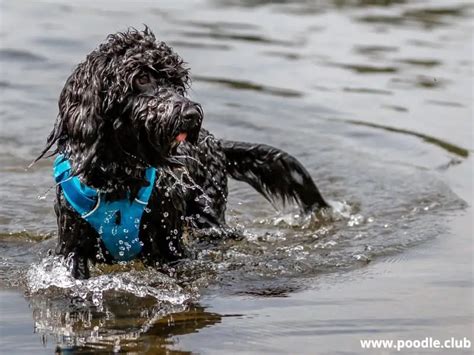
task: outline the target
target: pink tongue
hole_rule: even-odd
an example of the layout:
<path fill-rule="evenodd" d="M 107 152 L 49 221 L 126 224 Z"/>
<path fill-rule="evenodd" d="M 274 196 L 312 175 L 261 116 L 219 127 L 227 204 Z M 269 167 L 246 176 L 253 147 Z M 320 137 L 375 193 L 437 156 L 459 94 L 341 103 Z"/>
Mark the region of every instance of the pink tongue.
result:
<path fill-rule="evenodd" d="M 175 141 L 181 142 L 185 141 L 187 137 L 187 133 L 183 132 L 185 133 L 181 133 L 177 135 L 175 139 L 177 140 Z"/>

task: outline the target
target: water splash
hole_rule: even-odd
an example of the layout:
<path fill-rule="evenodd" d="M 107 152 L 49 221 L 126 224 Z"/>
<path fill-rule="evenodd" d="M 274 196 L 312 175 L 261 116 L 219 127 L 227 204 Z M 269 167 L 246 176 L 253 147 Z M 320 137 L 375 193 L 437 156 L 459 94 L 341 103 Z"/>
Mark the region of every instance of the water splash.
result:
<path fill-rule="evenodd" d="M 71 273 L 72 257 L 66 258 L 58 256 L 48 256 L 30 268 L 27 273 L 27 290 L 30 295 L 40 294 L 50 291 L 59 291 L 73 298 L 79 298 L 85 302 L 89 301 L 96 307 L 103 308 L 104 294 L 109 291 L 124 292 L 137 297 L 150 297 L 162 303 L 167 303 L 173 305 L 182 305 L 198 297 L 196 290 L 192 289 L 187 290 L 180 286 L 175 279 L 154 269 L 134 270 L 123 272 L 115 272 L 96 276 L 86 280 L 79 280 L 74 278 Z"/>
<path fill-rule="evenodd" d="M 356 217 L 352 213 L 354 208 L 345 201 L 328 201 L 330 208 L 321 209 L 316 212 L 308 213 L 303 213 L 295 207 L 278 212 L 276 216 L 271 216 L 267 218 L 259 219 L 256 223 L 263 224 L 267 224 L 283 228 L 310 229 L 317 229 L 324 225 L 337 221 L 352 219 Z"/>

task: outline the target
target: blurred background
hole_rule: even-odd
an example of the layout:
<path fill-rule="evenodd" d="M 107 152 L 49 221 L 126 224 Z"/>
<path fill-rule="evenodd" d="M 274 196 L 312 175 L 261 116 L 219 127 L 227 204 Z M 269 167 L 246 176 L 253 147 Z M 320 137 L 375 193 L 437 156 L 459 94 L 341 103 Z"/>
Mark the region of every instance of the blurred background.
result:
<path fill-rule="evenodd" d="M 29 351 L 51 353 L 58 342 L 65 349 L 119 349 L 211 353 L 327 353 L 360 351 L 359 338 L 469 337 L 473 329 L 472 164 L 473 142 L 473 4 L 466 0 L 340 0 L 300 1 L 205 0 L 195 1 L 25 1 L 1 0 L 0 5 L 0 246 L 1 348 L 10 353 Z M 190 96 L 202 104 L 205 114 L 204 125 L 218 137 L 271 144 L 293 153 L 309 170 L 324 195 L 340 213 L 324 223 L 301 222 L 292 215 L 279 213 L 247 186 L 232 183 L 228 220 L 246 231 L 246 241 L 200 257 L 207 268 L 192 263 L 184 268 L 201 296 L 192 305 L 153 313 L 155 303 L 145 304 L 125 296 L 108 305 L 109 314 L 120 312 L 124 307 L 140 309 L 141 314 L 128 313 L 109 322 L 90 307 L 79 323 L 63 320 L 71 315 L 70 306 L 51 304 L 49 296 L 31 297 L 26 270 L 40 262 L 54 245 L 55 225 L 50 161 L 41 161 L 29 170 L 25 168 L 40 152 L 57 114 L 57 97 L 72 69 L 110 33 L 126 30 L 130 25 L 141 30 L 146 23 L 159 39 L 170 45 L 188 62 L 193 80 Z"/>

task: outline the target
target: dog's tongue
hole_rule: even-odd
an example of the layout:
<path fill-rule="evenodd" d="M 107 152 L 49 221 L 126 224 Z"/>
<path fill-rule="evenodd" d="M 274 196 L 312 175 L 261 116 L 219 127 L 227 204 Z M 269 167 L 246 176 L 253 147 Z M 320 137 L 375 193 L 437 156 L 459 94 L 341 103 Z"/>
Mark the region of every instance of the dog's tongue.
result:
<path fill-rule="evenodd" d="M 177 140 L 175 141 L 181 142 L 185 141 L 187 137 L 187 133 L 183 132 L 183 133 L 178 134 L 175 139 Z"/>

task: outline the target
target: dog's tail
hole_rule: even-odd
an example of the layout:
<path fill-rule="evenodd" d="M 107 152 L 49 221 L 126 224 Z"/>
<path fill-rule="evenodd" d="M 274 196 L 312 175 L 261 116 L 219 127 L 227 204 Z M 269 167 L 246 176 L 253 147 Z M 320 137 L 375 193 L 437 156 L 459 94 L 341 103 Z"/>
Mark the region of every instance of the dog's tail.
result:
<path fill-rule="evenodd" d="M 227 161 L 227 171 L 234 179 L 248 183 L 273 204 L 279 198 L 283 203 L 294 201 L 306 212 L 312 211 L 329 206 L 320 193 L 309 173 L 297 159 L 285 152 L 276 148 L 262 144 L 255 144 L 240 142 L 226 141 L 222 140 L 221 142 Z"/>

